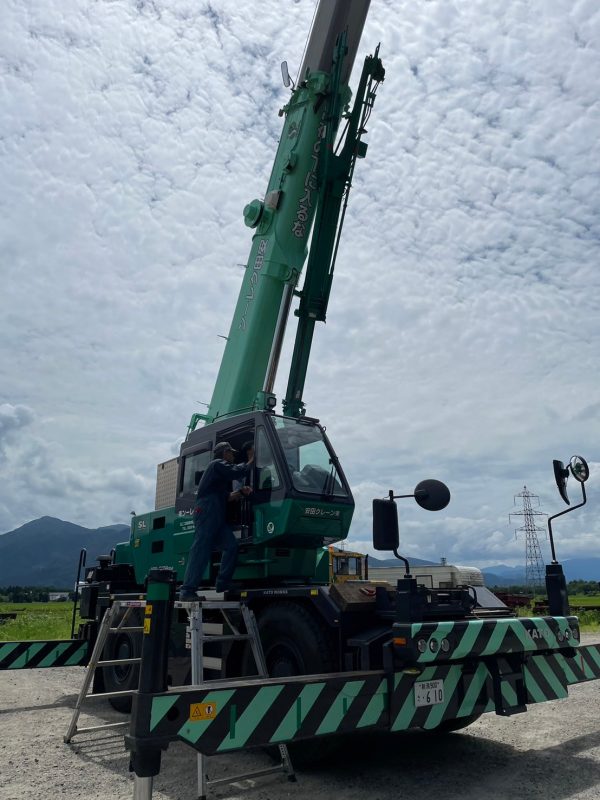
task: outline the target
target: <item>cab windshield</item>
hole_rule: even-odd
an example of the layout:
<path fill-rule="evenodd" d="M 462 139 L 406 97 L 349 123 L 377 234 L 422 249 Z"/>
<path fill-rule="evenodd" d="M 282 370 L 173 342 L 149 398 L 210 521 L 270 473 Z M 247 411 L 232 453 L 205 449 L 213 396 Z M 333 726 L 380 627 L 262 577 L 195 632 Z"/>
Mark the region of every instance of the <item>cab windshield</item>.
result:
<path fill-rule="evenodd" d="M 275 430 L 280 442 L 284 457 L 290 472 L 294 488 L 299 492 L 344 498 L 348 496 L 342 480 L 333 462 L 332 455 L 324 440 L 322 431 L 316 424 L 306 421 L 298 421 L 294 418 L 282 417 L 272 417 Z"/>

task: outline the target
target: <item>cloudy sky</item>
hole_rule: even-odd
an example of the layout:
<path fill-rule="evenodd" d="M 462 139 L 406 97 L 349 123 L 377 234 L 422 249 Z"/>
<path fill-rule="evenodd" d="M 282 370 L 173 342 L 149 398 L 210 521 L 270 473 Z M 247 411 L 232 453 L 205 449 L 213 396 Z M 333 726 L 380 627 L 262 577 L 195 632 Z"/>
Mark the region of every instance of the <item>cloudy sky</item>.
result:
<path fill-rule="evenodd" d="M 412 556 L 481 565 L 524 562 L 524 546 L 507 523 L 514 496 L 524 485 L 540 496 L 541 510 L 554 513 L 563 507 L 554 487 L 551 462 L 580 452 L 592 462 L 588 507 L 555 526 L 561 557 L 600 555 L 600 401 L 597 372 L 600 350 L 600 9 L 596 0 L 373 0 L 356 64 L 380 42 L 386 73 L 370 123 L 368 156 L 357 168 L 326 325 L 317 332 L 305 395 L 309 413 L 325 422 L 355 493 L 357 509 L 349 543 L 370 549 L 370 500 L 392 488 L 406 494 L 422 478 L 435 477 L 449 483 L 454 499 L 445 511 L 432 515 L 406 500 L 401 507 L 401 550 Z M 251 241 L 241 215 L 245 204 L 265 191 L 281 124 L 277 111 L 287 101 L 278 66 L 286 58 L 294 75 L 300 63 L 314 8 L 314 0 L 26 0 L 4 0 L 0 30 L 0 271 L 0 532 L 46 514 L 93 527 L 129 520 L 129 512 L 152 508 L 156 464 L 176 454 L 191 414 L 209 400 Z M 278 393 L 285 389 L 284 363 Z"/>

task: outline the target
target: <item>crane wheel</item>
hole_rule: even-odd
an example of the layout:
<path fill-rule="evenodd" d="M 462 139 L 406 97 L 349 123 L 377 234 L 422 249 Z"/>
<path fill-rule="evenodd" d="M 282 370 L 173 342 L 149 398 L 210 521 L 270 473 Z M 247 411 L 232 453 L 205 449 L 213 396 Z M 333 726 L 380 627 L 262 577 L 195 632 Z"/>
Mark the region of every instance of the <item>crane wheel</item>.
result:
<path fill-rule="evenodd" d="M 330 633 L 321 620 L 307 608 L 297 603 L 283 601 L 269 605 L 257 615 L 258 625 L 268 672 L 271 677 L 285 677 L 308 674 L 320 674 L 337 671 L 338 664 Z M 293 764 L 298 767 L 306 766 L 320 762 L 332 755 L 339 747 L 341 737 L 334 736 L 303 742 L 292 743 L 288 745 Z M 255 673 L 251 651 L 246 650 L 244 674 Z M 279 757 L 279 753 L 275 751 L 274 756 Z"/>

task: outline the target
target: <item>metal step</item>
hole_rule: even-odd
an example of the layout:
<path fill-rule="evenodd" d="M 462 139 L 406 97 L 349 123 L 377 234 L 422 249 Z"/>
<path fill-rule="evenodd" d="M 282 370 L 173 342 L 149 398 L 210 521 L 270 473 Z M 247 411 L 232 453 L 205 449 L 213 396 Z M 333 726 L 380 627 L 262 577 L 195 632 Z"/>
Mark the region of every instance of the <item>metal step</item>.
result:
<path fill-rule="evenodd" d="M 120 665 L 127 664 L 140 663 L 142 658 L 136 657 L 137 658 L 118 659 L 99 661 L 97 662 L 96 667 L 102 667 Z"/>
<path fill-rule="evenodd" d="M 122 691 L 108 692 L 87 694 L 84 699 L 86 700 L 114 698 L 130 696 L 137 694 L 137 690 L 120 690 Z"/>

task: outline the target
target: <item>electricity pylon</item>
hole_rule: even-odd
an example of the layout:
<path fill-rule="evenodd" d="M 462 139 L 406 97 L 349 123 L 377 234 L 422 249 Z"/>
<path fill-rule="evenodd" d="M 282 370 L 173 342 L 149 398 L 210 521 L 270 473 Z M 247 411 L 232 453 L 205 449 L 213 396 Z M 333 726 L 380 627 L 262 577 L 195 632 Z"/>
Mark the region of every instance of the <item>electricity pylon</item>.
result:
<path fill-rule="evenodd" d="M 539 506 L 539 497 L 528 491 L 525 485 L 522 491 L 514 497 L 515 504 L 517 498 L 521 498 L 524 506 L 521 511 L 510 513 L 509 518 L 512 522 L 512 517 L 519 516 L 524 518 L 523 526 L 515 530 L 515 537 L 521 532 L 525 532 L 526 558 L 526 587 L 533 592 L 534 596 L 540 591 L 545 591 L 544 565 L 539 542 L 538 532 L 546 533 L 546 528 L 535 524 L 535 516 L 546 516 L 543 512 L 532 508 L 532 499 L 536 499 Z"/>

